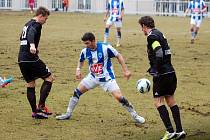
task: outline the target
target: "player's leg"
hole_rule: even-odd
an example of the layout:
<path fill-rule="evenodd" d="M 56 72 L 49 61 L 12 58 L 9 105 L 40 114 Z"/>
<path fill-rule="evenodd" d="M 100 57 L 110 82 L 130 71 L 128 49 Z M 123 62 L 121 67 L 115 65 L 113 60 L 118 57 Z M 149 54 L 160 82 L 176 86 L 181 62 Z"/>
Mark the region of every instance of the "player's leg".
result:
<path fill-rule="evenodd" d="M 36 113 L 37 111 L 36 102 L 35 87 L 35 80 L 28 82 L 27 85 L 27 98 L 31 107 L 33 113 Z"/>
<path fill-rule="evenodd" d="M 176 74 L 174 73 L 168 75 L 168 84 L 167 88 L 168 87 L 167 91 L 169 96 L 165 96 L 165 99 L 168 106 L 170 107 L 174 121 L 176 126 L 176 130 L 177 138 L 183 138 L 187 135 L 186 134 L 183 130 L 181 122 L 180 111 L 178 105 L 177 106 L 176 102 L 174 98 L 174 94 L 177 86 L 177 81 Z"/>
<path fill-rule="evenodd" d="M 42 78 L 44 80 L 40 89 L 40 97 L 38 107 L 38 111 L 43 112 L 41 113 L 45 113 L 49 115 L 53 113 L 49 113 L 47 107 L 45 105 L 46 100 L 50 92 L 54 78 L 51 73 L 47 66 L 45 64 L 42 60 L 40 60 L 32 64 L 32 69 L 34 72 L 34 76 L 38 78 Z"/>
<path fill-rule="evenodd" d="M 113 97 L 120 103 L 121 103 L 123 107 L 127 110 L 135 121 L 139 123 L 144 123 L 145 121 L 145 119 L 137 114 L 137 112 L 136 112 L 131 104 L 122 94 L 118 85 L 116 82 L 116 80 L 110 80 L 104 84 L 101 84 L 101 85 L 105 91 L 107 91 L 111 93 L 112 93 Z"/>
<path fill-rule="evenodd" d="M 108 43 L 107 42 L 109 35 L 109 31 L 113 23 L 113 20 L 112 22 L 111 18 L 110 16 L 107 20 L 105 29 L 104 38 L 104 43 Z"/>
<path fill-rule="evenodd" d="M 34 3 L 29 3 L 29 6 L 31 10 L 31 13 L 33 13 L 34 9 L 33 11 Z"/>
<path fill-rule="evenodd" d="M 116 22 L 115 21 L 116 33 L 116 41 L 117 39 L 116 47 L 119 47 L 120 46 L 121 34 L 122 21 L 121 20 Z"/>
<path fill-rule="evenodd" d="M 195 26 L 195 30 L 194 37 L 195 39 L 197 35 L 200 28 L 201 22 L 202 24 L 202 19 L 201 19 L 199 20 L 198 20 Z"/>
<path fill-rule="evenodd" d="M 97 85 L 96 79 L 91 75 L 90 74 L 82 80 L 78 86 L 74 91 L 74 93 L 72 97 L 70 98 L 66 113 L 58 116 L 56 116 L 57 121 L 58 120 L 63 120 L 70 119 L 75 108 L 79 101 L 80 96 L 82 95 L 90 89 L 95 88 Z"/>
<path fill-rule="evenodd" d="M 21 72 L 23 76 L 23 77 L 27 83 L 27 100 L 28 100 L 32 110 L 32 117 L 35 118 L 41 119 L 48 118 L 48 116 L 44 114 L 40 113 L 40 114 L 38 113 L 36 103 L 35 86 L 35 75 L 36 71 L 34 71 L 33 66 L 34 63 L 19 63 L 19 65 Z"/>
<path fill-rule="evenodd" d="M 195 33 L 196 23 L 196 19 L 193 15 L 193 17 L 191 17 L 190 25 L 191 39 L 191 44 L 193 44 L 195 39 Z"/>
<path fill-rule="evenodd" d="M 174 131 L 169 115 L 169 113 L 164 103 L 164 99 L 166 95 L 166 91 L 165 91 L 167 80 L 168 80 L 166 76 L 161 76 L 157 77 L 153 77 L 153 90 L 154 104 L 158 111 L 161 119 L 166 129 L 166 133 L 165 134 L 162 138 L 162 140 L 166 140 L 172 138 L 174 138 L 176 134 Z"/>

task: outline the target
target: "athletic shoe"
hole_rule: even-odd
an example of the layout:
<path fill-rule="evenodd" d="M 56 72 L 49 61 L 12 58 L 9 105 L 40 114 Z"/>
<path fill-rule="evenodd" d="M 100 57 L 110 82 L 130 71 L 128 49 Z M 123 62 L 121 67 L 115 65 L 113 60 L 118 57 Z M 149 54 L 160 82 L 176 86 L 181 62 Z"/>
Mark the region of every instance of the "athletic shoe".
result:
<path fill-rule="evenodd" d="M 121 46 L 119 42 L 118 44 L 117 42 L 116 47 L 120 47 Z"/>
<path fill-rule="evenodd" d="M 131 115 L 134 120 L 138 123 L 139 123 L 143 124 L 145 121 L 145 119 L 137 114 L 134 110 L 132 113 L 131 111 Z"/>
<path fill-rule="evenodd" d="M 186 134 L 183 130 L 182 132 L 176 133 L 176 137 L 175 140 L 179 140 L 185 138 L 186 136 Z"/>
<path fill-rule="evenodd" d="M 45 113 L 37 112 L 38 113 L 33 112 L 32 114 L 32 118 L 37 119 L 48 119 L 48 115 L 44 114 Z"/>
<path fill-rule="evenodd" d="M 0 87 L 4 87 L 13 81 L 13 77 L 11 77 L 7 79 L 2 79 L 0 76 Z"/>
<path fill-rule="evenodd" d="M 68 113 L 67 113 L 57 116 L 56 117 L 57 120 L 65 120 L 70 119 L 71 115 Z"/>
<path fill-rule="evenodd" d="M 39 113 L 40 112 L 41 112 L 47 115 L 52 115 L 53 113 L 49 111 L 48 107 L 46 106 L 44 107 L 40 107 L 37 109 Z"/>
<path fill-rule="evenodd" d="M 171 133 L 170 134 L 167 130 L 164 135 L 160 140 L 171 140 L 175 138 L 176 136 L 176 132 Z"/>

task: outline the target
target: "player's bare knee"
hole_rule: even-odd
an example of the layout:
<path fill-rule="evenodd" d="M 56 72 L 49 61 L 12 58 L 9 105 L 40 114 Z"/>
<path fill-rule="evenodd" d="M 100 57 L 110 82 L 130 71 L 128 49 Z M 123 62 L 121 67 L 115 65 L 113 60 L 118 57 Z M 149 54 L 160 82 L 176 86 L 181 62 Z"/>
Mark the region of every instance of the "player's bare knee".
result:
<path fill-rule="evenodd" d="M 35 81 L 30 81 L 32 82 L 27 83 L 27 87 L 35 87 L 36 86 Z"/>
<path fill-rule="evenodd" d="M 43 80 L 47 81 L 53 83 L 53 82 L 55 79 L 56 78 L 52 75 L 51 75 Z"/>

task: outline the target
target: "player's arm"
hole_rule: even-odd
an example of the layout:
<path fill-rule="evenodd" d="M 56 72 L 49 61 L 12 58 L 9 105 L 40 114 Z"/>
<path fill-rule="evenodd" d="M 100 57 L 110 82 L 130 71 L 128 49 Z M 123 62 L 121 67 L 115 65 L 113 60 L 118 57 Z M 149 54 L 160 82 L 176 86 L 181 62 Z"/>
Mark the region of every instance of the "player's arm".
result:
<path fill-rule="evenodd" d="M 206 7 L 204 0 L 202 3 L 202 8 L 201 13 L 205 13 L 207 9 L 207 5 Z"/>
<path fill-rule="evenodd" d="M 120 19 L 122 20 L 124 16 L 124 7 L 121 11 L 121 15 Z"/>
<path fill-rule="evenodd" d="M 111 3 L 107 2 L 106 7 L 106 11 L 104 17 L 104 23 L 106 21 L 108 17 L 110 12 L 109 13 L 110 9 L 110 4 Z"/>
<path fill-rule="evenodd" d="M 188 6 L 184 13 L 185 16 L 190 12 L 192 5 L 190 1 L 188 4 Z"/>
<path fill-rule="evenodd" d="M 121 6 L 121 15 L 120 20 L 121 18 L 121 21 L 124 16 L 124 3 L 122 1 Z"/>
<path fill-rule="evenodd" d="M 150 74 L 155 76 L 157 75 L 163 60 L 163 51 L 161 47 L 160 43 L 157 38 L 157 37 L 153 35 L 149 35 L 151 36 L 148 36 L 148 43 L 151 48 L 149 48 L 153 50 L 151 51 L 154 52 L 154 57 L 151 59 L 150 60 L 152 64 L 152 66 L 149 71 Z"/>
<path fill-rule="evenodd" d="M 80 60 L 77 65 L 76 72 L 75 76 L 76 74 L 76 80 L 81 80 L 82 76 L 81 71 L 81 69 L 84 65 L 84 61 L 80 62 Z"/>
<path fill-rule="evenodd" d="M 85 52 L 84 54 L 84 49 L 81 51 L 80 58 L 78 61 L 78 62 L 76 70 L 76 75 L 75 73 L 76 77 L 76 80 L 81 80 L 82 76 L 81 72 L 81 68 L 84 66 L 85 54 L 84 56 Z"/>
<path fill-rule="evenodd" d="M 30 53 L 35 54 L 37 53 L 37 50 L 35 46 L 35 41 L 34 41 L 36 33 L 37 33 L 35 29 L 32 27 L 31 27 L 28 32 L 27 37 L 27 39 L 30 45 Z"/>
<path fill-rule="evenodd" d="M 116 57 L 120 65 L 121 65 L 123 74 L 127 81 L 130 77 L 131 75 L 131 73 L 128 69 L 126 64 L 125 63 L 123 56 L 119 53 L 118 53 Z"/>

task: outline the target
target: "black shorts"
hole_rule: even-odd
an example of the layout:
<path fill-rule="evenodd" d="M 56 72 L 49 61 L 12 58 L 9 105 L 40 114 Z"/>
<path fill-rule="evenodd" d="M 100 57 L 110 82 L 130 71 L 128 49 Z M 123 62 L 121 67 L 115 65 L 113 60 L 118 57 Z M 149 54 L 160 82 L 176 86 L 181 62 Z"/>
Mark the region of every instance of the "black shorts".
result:
<path fill-rule="evenodd" d="M 51 74 L 50 70 L 48 68 L 43 61 L 39 59 L 38 61 L 34 62 L 23 62 L 19 63 L 19 66 L 24 79 L 26 79 L 24 80 L 28 83 L 37 79 L 40 78 L 44 79 L 45 78 L 49 77 Z"/>
<path fill-rule="evenodd" d="M 172 95 L 174 94 L 177 86 L 177 78 L 175 72 L 174 73 L 170 73 L 165 75 L 161 75 L 157 77 L 153 77 L 153 96 L 154 98 L 163 96 Z"/>

